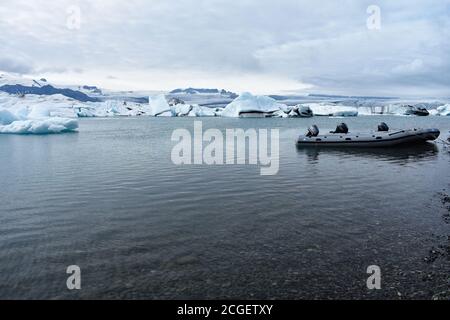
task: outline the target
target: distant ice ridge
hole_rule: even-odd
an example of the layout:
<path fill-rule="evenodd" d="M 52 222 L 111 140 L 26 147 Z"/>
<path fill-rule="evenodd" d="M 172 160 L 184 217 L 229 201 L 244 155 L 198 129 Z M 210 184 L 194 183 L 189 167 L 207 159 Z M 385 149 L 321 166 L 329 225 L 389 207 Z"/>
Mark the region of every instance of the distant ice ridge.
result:
<path fill-rule="evenodd" d="M 338 105 L 326 103 L 306 103 L 301 106 L 308 106 L 313 112 L 315 116 L 324 116 L 345 117 L 351 117 L 358 116 L 359 112 L 357 107 Z"/>
<path fill-rule="evenodd" d="M 146 104 L 113 100 L 102 101 L 104 102 L 93 103 L 75 104 L 70 107 L 72 112 L 76 116 L 81 118 L 98 117 L 105 117 L 128 116 L 136 116 L 149 115 L 150 110 L 150 106 Z"/>
<path fill-rule="evenodd" d="M 78 129 L 78 122 L 76 119 L 72 119 L 57 117 L 51 117 L 49 109 L 36 106 L 32 108 L 23 108 L 14 110 L 14 111 L 3 108 L 0 109 L 0 134 L 53 134 L 58 133 L 73 132 Z"/>
<path fill-rule="evenodd" d="M 257 96 L 250 93 L 243 93 L 224 108 L 217 107 L 213 108 L 196 104 L 187 104 L 179 98 L 173 98 L 168 101 L 165 95 L 160 95 L 149 98 L 150 111 L 148 115 L 159 117 L 227 117 L 233 118 L 244 117 L 279 117 L 283 118 L 292 117 L 308 117 L 313 116 L 312 110 L 305 106 L 300 105 L 294 106 L 289 106 L 278 102 L 273 98 L 266 96 Z"/>
<path fill-rule="evenodd" d="M 450 116 L 449 99 L 407 99 L 383 97 L 362 97 L 318 95 L 266 96 L 260 96 L 244 93 L 239 96 L 229 91 L 216 89 L 178 89 L 164 95 L 159 95 L 148 98 L 155 91 L 145 91 L 141 92 L 123 91 L 115 92 L 101 89 L 94 86 L 80 86 L 72 87 L 72 91 L 62 89 L 58 91 L 50 90 L 50 83 L 45 79 L 30 79 L 12 75 L 0 73 L 0 109 L 6 109 L 19 118 L 14 121 L 36 120 L 36 116 L 32 114 L 23 116 L 18 114 L 25 110 L 32 112 L 39 110 L 48 110 L 47 118 L 75 118 L 136 116 L 171 117 L 270 117 L 290 118 L 318 116 L 326 116 L 339 117 L 363 115 L 406 115 L 409 106 L 426 108 L 432 116 Z M 94 99 L 83 99 L 84 95 L 94 95 Z"/>

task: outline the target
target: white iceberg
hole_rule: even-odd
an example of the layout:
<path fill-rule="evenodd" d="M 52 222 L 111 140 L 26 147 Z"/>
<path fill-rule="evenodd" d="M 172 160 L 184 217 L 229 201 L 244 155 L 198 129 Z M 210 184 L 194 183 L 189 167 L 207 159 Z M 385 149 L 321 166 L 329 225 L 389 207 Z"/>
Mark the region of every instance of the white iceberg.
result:
<path fill-rule="evenodd" d="M 265 96 L 255 96 L 250 93 L 243 93 L 226 107 L 221 114 L 222 117 L 240 117 L 253 114 L 263 116 L 272 114 L 287 107 L 285 105 L 278 103 L 275 99 Z"/>
<path fill-rule="evenodd" d="M 22 109 L 17 110 L 17 114 L 7 109 L 0 109 L 0 134 L 53 134 L 58 133 L 73 132 L 78 129 L 78 121 L 75 119 L 71 119 L 56 117 L 49 117 L 50 111 L 44 108 L 38 108 L 34 107 L 27 112 Z"/>
<path fill-rule="evenodd" d="M 284 104 L 280 104 L 280 107 L 281 111 L 282 111 L 287 114 L 289 114 L 294 108 L 294 106 L 289 106 Z"/>
<path fill-rule="evenodd" d="M 190 114 L 193 109 L 193 106 L 186 104 L 176 104 L 178 105 L 174 105 L 171 107 L 173 112 L 175 115 L 180 117 L 187 116 Z"/>
<path fill-rule="evenodd" d="M 446 116 L 450 116 L 450 104 L 446 104 L 437 108 L 437 114 L 435 115 Z"/>
<path fill-rule="evenodd" d="M 301 105 L 298 105 L 290 107 L 290 111 L 287 114 L 288 117 L 293 118 L 309 118 L 314 116 L 314 114 L 312 110 L 309 106 Z"/>
<path fill-rule="evenodd" d="M 404 104 L 400 103 L 390 103 L 392 104 L 387 104 L 384 108 L 384 114 L 390 115 L 405 116 L 406 113 L 408 108 Z"/>
<path fill-rule="evenodd" d="M 53 117 L 54 118 L 15 121 L 8 125 L 4 125 L 0 126 L 0 134 L 52 134 L 70 132 L 75 132 L 78 128 L 78 122 L 74 119 L 59 118 Z"/>
<path fill-rule="evenodd" d="M 165 95 L 158 95 L 149 99 L 150 110 L 148 114 L 152 116 L 163 117 L 215 117 L 217 114 L 214 109 L 194 104 L 175 103 L 174 99 L 168 102 Z"/>
<path fill-rule="evenodd" d="M 165 96 L 166 95 L 162 94 L 154 97 L 150 97 L 149 100 L 150 108 L 149 115 L 154 116 L 173 116 L 171 107 L 167 101 Z"/>
<path fill-rule="evenodd" d="M 215 110 L 211 108 L 203 106 L 194 105 L 192 108 L 191 112 L 189 114 L 190 117 L 214 117 L 217 115 Z"/>
<path fill-rule="evenodd" d="M 77 112 L 76 113 L 79 118 L 86 118 L 95 117 L 97 116 L 93 110 L 86 108 L 79 107 Z"/>
<path fill-rule="evenodd" d="M 74 106 L 75 116 L 82 118 L 89 117 L 99 117 L 138 116 L 151 115 L 152 110 L 150 106 L 146 104 L 142 104 L 133 102 L 129 102 L 116 100 L 106 100 L 108 101 L 93 103 L 86 103 L 82 105 Z"/>
<path fill-rule="evenodd" d="M 81 108 L 81 112 L 77 112 L 78 117 L 108 117 L 123 116 L 127 116 L 131 115 L 131 109 L 128 108 L 127 104 L 116 100 L 108 100 L 101 103 L 96 103 L 89 107 Z"/>
<path fill-rule="evenodd" d="M 290 115 L 282 110 L 277 110 L 279 111 L 275 111 L 272 115 L 272 117 L 277 118 L 288 118 L 289 116 Z"/>
<path fill-rule="evenodd" d="M 344 117 L 353 117 L 358 116 L 358 109 L 355 107 L 335 105 L 336 104 L 320 103 L 309 103 L 307 104 L 302 104 L 302 106 L 308 107 L 312 110 L 314 115 L 319 116 Z"/>

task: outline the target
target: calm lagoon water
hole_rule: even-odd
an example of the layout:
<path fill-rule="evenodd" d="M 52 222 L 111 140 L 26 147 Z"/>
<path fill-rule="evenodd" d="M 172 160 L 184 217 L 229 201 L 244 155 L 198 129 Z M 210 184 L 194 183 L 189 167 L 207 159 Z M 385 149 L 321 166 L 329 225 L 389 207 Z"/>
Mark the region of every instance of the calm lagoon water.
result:
<path fill-rule="evenodd" d="M 280 172 L 274 176 L 261 176 L 259 166 L 174 166 L 169 158 L 174 143 L 170 140 L 173 129 L 184 128 L 192 130 L 194 118 L 117 118 L 80 120 L 80 133 L 42 136 L 0 135 L 0 298 L 63 299 L 130 299 L 287 298 L 294 299 L 313 298 L 326 299 L 349 298 L 430 298 L 436 294 L 449 292 L 449 226 L 442 217 L 448 212 L 438 194 L 450 190 L 450 154 L 439 145 L 429 145 L 392 151 L 296 149 L 295 138 L 313 123 L 317 123 L 322 130 L 332 129 L 341 119 L 318 118 L 308 119 L 236 119 L 202 118 L 204 128 L 280 128 Z M 385 120 L 391 127 L 438 127 L 446 137 L 450 128 L 450 118 L 374 117 L 345 119 L 351 130 L 366 130 Z M 66 289 L 66 267 L 79 264 L 82 271 L 82 290 L 74 292 Z M 366 268 L 376 264 L 382 268 L 382 291 L 368 291 L 366 285 Z"/>

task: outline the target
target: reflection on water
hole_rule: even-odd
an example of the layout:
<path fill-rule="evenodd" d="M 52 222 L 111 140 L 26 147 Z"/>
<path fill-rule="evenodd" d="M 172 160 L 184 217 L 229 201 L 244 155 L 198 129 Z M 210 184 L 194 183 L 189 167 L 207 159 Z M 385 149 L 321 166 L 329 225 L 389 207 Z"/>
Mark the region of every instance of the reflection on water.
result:
<path fill-rule="evenodd" d="M 299 154 L 306 154 L 309 162 L 318 162 L 321 156 L 328 156 L 333 155 L 351 159 L 352 158 L 368 158 L 382 161 L 386 161 L 402 165 L 412 162 L 430 161 L 438 157 L 439 149 L 435 143 L 426 143 L 409 146 L 397 146 L 393 148 L 376 148 L 334 147 L 302 147 L 297 145 L 297 150 Z"/>
<path fill-rule="evenodd" d="M 384 150 L 366 149 L 296 149 L 295 138 L 313 121 L 317 121 L 321 128 L 331 128 L 336 125 L 336 119 L 202 119 L 205 128 L 217 128 L 223 132 L 229 128 L 280 128 L 280 170 L 277 176 L 260 176 L 260 170 L 254 166 L 174 166 L 170 159 L 172 147 L 171 134 L 175 128 L 193 129 L 193 118 L 154 118 L 122 119 L 81 119 L 79 134 L 50 136 L 0 136 L 0 271 L 0 298 L 97 298 L 190 299 L 221 298 L 231 299 L 372 298 L 398 298 L 398 291 L 405 297 L 428 298 L 448 282 L 447 269 L 433 265 L 434 274 L 431 280 L 421 280 L 431 267 L 423 260 L 433 245 L 429 234 L 445 234 L 439 200 L 433 202 L 433 196 L 447 187 L 450 180 L 449 156 L 432 145 Z M 382 266 L 385 283 L 397 289 L 367 292 L 366 267 L 374 264 Z M 75 264 L 81 266 L 83 289 L 79 292 L 68 292 L 65 287 L 67 266 Z M 405 127 L 405 121 L 422 121 L 416 126 L 426 127 L 429 121 L 443 131 L 448 127 L 447 119 L 422 119 L 398 117 L 382 118 L 394 127 Z M 375 126 L 381 120 L 374 117 L 348 119 L 348 125 L 357 130 Z"/>

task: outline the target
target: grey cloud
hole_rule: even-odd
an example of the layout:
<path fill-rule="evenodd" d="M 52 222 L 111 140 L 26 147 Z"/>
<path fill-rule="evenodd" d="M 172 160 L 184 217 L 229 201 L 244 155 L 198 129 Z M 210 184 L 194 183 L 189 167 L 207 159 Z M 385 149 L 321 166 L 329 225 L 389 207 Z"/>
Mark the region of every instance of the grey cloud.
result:
<path fill-rule="evenodd" d="M 237 79 L 248 74 L 257 74 L 311 84 L 319 91 L 338 91 L 345 94 L 388 92 L 416 92 L 422 88 L 424 93 L 435 91 L 448 96 L 450 49 L 449 0 L 413 1 L 400 0 L 396 1 L 379 0 L 382 22 L 380 31 L 371 31 L 366 28 L 367 8 L 373 1 L 347 0 L 343 2 L 331 1 L 282 0 L 278 1 L 248 0 L 233 2 L 226 0 L 190 0 L 164 1 L 130 0 L 126 2 L 115 0 L 76 1 L 62 0 L 57 2 L 48 0 L 4 0 L 0 9 L 0 41 L 8 47 L 7 54 L 15 53 L 19 56 L 32 57 L 37 70 L 72 71 L 76 68 L 86 70 L 105 70 L 104 79 L 112 72 L 126 82 L 120 71 L 139 71 L 151 75 L 154 70 L 178 71 L 188 73 L 202 72 L 218 79 L 223 75 L 236 75 Z M 67 17 L 66 9 L 73 4 L 80 6 L 82 23 L 80 30 L 69 30 L 65 24 Z M 13 67 L 22 72 L 33 72 L 32 68 L 19 65 Z M 253 89 L 250 82 L 248 90 Z"/>
<path fill-rule="evenodd" d="M 25 74 L 32 73 L 34 69 L 33 69 L 32 65 L 26 62 L 21 61 L 10 58 L 0 56 L 0 70 L 7 72 L 15 73 L 20 74 Z"/>

